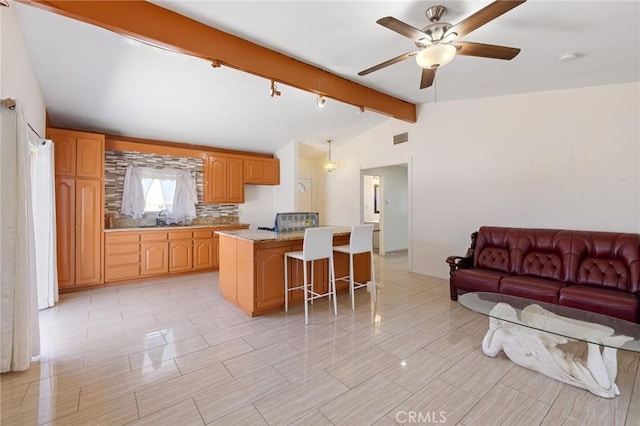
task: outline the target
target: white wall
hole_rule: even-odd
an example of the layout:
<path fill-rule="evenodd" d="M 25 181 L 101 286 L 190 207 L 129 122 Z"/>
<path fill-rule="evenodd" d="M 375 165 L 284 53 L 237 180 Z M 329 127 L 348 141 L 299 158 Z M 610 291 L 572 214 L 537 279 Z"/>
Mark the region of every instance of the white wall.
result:
<path fill-rule="evenodd" d="M 273 205 L 275 210 L 272 213 L 272 223 L 275 218 L 275 213 L 280 212 L 291 212 L 295 211 L 295 194 L 297 182 L 298 164 L 298 142 L 296 141 L 286 145 L 275 153 L 275 158 L 280 159 L 280 184 L 274 188 L 274 198 Z"/>
<path fill-rule="evenodd" d="M 414 272 L 443 277 L 449 276 L 444 259 L 451 254 L 463 254 L 468 246 L 470 234 L 482 225 L 519 226 L 614 231 L 640 232 L 640 83 L 624 84 L 432 104 L 419 109 L 417 124 L 409 124 L 391 119 L 348 143 L 339 145 L 335 158 L 341 159 L 341 173 L 328 189 L 332 195 L 328 207 L 330 220 L 343 223 L 352 222 L 359 214 L 359 207 L 350 201 L 359 197 L 359 169 L 414 161 L 409 169 L 410 229 L 410 250 Z M 392 135 L 409 131 L 409 143 L 393 146 Z"/>
<path fill-rule="evenodd" d="M 0 7 L 0 98 L 12 98 L 24 102 L 26 119 L 39 134 L 44 137 L 46 128 L 46 109 L 44 99 L 31 62 L 23 35 L 16 16 L 14 7 Z"/>

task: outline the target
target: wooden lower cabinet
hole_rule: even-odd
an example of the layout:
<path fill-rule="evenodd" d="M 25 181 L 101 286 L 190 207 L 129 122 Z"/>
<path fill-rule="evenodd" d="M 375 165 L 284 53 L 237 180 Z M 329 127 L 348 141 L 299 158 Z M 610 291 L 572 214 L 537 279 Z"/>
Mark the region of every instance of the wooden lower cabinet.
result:
<path fill-rule="evenodd" d="M 170 241 L 169 246 L 169 272 L 173 272 L 188 271 L 193 269 L 193 262 L 192 258 L 193 248 L 192 238 L 187 240 Z"/>
<path fill-rule="evenodd" d="M 76 253 L 75 284 L 79 286 L 102 283 L 103 248 L 102 233 L 103 220 L 102 181 L 94 179 L 76 179 L 75 248 Z"/>
<path fill-rule="evenodd" d="M 152 275 L 165 274 L 169 272 L 169 258 L 168 241 L 163 242 L 141 242 L 141 276 Z"/>
<path fill-rule="evenodd" d="M 193 270 L 193 230 L 181 230 L 179 231 L 172 231 L 168 233 L 169 243 L 169 272 L 181 272 Z"/>
<path fill-rule="evenodd" d="M 225 234 L 220 234 L 220 264 L 219 287 L 224 298 L 237 306 L 248 315 L 255 316 L 279 309 L 284 305 L 284 254 L 289 251 L 302 250 L 302 240 L 255 242 Z M 314 277 L 314 285 L 317 292 L 326 292 L 328 285 L 328 260 L 314 261 L 313 273 Z M 303 262 L 295 260 L 288 260 L 287 269 L 290 287 L 303 284 Z M 365 282 L 369 280 L 370 266 L 368 257 L 355 257 L 355 265 L 356 277 Z M 348 257 L 337 256 L 335 261 L 336 276 L 348 275 L 349 265 Z M 299 303 L 303 301 L 303 292 L 299 290 L 290 293 L 289 303 Z M 334 245 L 348 244 L 349 236 L 340 235 L 334 238 Z M 337 290 L 348 291 L 348 282 L 337 282 Z M 309 262 L 307 270 L 310 277 L 311 265 Z"/>
<path fill-rule="evenodd" d="M 194 239 L 193 248 L 193 270 L 210 269 L 214 267 L 214 243 L 213 238 L 207 238 L 203 239 Z"/>
<path fill-rule="evenodd" d="M 113 282 L 149 276 L 195 271 L 215 270 L 219 264 L 218 257 L 218 236 L 214 234 L 214 230 L 229 229 L 247 229 L 247 225 L 239 225 L 226 228 L 184 228 L 180 230 L 118 231 L 109 231 L 105 233 L 104 243 L 105 271 L 105 283 Z"/>
<path fill-rule="evenodd" d="M 135 232 L 131 233 L 109 233 L 105 235 L 105 282 L 127 279 L 133 279 L 140 276 L 140 234 Z"/>
<path fill-rule="evenodd" d="M 57 263 L 58 285 L 60 289 L 72 287 L 75 283 L 75 194 L 75 178 L 61 178 L 55 177 L 56 206 L 56 219 Z"/>

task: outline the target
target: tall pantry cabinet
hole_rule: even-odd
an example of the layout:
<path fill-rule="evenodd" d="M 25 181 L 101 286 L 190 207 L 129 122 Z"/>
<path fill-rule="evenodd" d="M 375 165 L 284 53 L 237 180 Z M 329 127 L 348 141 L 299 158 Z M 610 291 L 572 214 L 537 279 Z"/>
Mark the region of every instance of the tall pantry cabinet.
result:
<path fill-rule="evenodd" d="M 58 282 L 60 289 L 69 289 L 103 283 L 103 234 L 104 146 L 105 140 L 104 135 L 52 128 L 48 128 L 47 135 L 54 143 L 56 206 Z"/>

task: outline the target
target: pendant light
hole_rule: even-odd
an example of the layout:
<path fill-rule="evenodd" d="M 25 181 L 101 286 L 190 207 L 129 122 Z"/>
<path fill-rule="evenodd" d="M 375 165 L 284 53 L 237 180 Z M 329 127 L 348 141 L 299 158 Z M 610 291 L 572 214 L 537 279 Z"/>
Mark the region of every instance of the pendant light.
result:
<path fill-rule="evenodd" d="M 331 150 L 331 144 L 332 140 L 327 140 L 327 141 L 329 145 L 329 160 L 324 162 L 323 169 L 327 172 L 331 172 L 337 169 L 337 165 L 336 162 L 332 161 Z"/>

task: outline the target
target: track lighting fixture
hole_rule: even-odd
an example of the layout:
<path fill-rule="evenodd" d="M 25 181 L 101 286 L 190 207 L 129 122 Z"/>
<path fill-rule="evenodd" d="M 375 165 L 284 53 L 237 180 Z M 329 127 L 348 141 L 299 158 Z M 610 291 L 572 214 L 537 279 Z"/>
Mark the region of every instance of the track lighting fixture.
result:
<path fill-rule="evenodd" d="M 319 95 L 317 101 L 317 107 L 321 109 L 325 107 L 326 101 L 326 100 L 323 95 Z"/>
<path fill-rule="evenodd" d="M 271 80 L 270 95 L 272 97 L 281 95 L 281 92 L 277 90 L 277 87 L 274 80 Z"/>

